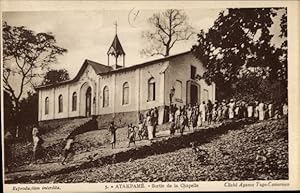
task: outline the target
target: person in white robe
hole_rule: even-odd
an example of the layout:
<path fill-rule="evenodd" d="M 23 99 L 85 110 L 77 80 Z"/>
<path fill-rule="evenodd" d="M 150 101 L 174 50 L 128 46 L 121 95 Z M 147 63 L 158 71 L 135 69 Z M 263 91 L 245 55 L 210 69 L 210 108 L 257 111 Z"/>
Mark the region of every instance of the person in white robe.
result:
<path fill-rule="evenodd" d="M 253 104 L 251 103 L 249 103 L 247 107 L 248 117 L 249 118 L 251 118 L 253 115 Z"/>
<path fill-rule="evenodd" d="M 234 118 L 234 114 L 235 104 L 233 99 L 231 99 L 229 105 L 228 106 L 229 108 L 228 109 L 229 119 L 233 119 Z"/>
<path fill-rule="evenodd" d="M 258 106 L 258 110 L 259 118 L 260 122 L 262 120 L 264 120 L 265 107 L 264 109 L 265 106 L 263 102 L 261 101 Z"/>
<path fill-rule="evenodd" d="M 287 103 L 284 103 L 282 110 L 283 110 L 283 114 L 284 116 L 288 115 L 288 107 Z"/>
<path fill-rule="evenodd" d="M 147 119 L 146 117 L 147 123 L 148 137 L 148 138 L 150 141 L 151 143 L 153 139 L 153 131 L 154 127 L 153 120 L 152 121 L 153 117 L 151 115 L 150 111 L 147 115 Z"/>
<path fill-rule="evenodd" d="M 202 104 L 201 103 L 199 109 L 202 120 L 202 122 L 205 122 L 206 118 L 206 106 L 204 100 Z"/>

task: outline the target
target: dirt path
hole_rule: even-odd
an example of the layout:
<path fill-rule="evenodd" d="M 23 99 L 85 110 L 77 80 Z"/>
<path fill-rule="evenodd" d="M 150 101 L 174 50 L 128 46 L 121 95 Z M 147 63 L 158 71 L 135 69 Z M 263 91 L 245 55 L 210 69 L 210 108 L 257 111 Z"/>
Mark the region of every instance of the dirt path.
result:
<path fill-rule="evenodd" d="M 83 164 L 91 161 L 88 156 L 92 156 L 94 161 L 102 157 L 117 154 L 115 153 L 125 152 L 137 148 L 152 145 L 148 140 L 141 140 L 136 142 L 136 147 L 132 144 L 128 149 L 128 141 L 119 141 L 116 145 L 116 149 L 111 149 L 110 144 L 105 144 L 94 150 L 86 152 L 76 153 L 66 165 L 61 165 L 61 157 L 53 157 L 51 161 L 47 163 L 39 162 L 35 164 L 25 165 L 13 169 L 8 173 L 5 174 L 5 182 L 15 181 L 15 179 L 24 178 L 22 179 L 31 178 L 37 176 L 42 176 L 46 175 L 50 173 L 57 173 L 68 168 L 75 167 L 79 167 Z M 169 131 L 167 130 L 157 131 L 157 136 L 154 142 L 161 141 L 169 138 Z M 184 135 L 194 132 L 190 130 L 184 131 Z M 176 132 L 175 137 L 181 135 Z M 206 129 L 204 127 L 200 129 Z"/>
<path fill-rule="evenodd" d="M 169 140 L 168 144 L 162 144 L 166 148 L 178 141 L 181 143 L 190 142 L 191 137 L 196 136 L 199 140 L 198 147 L 207 151 L 208 155 L 206 161 L 202 161 L 195 153 L 189 145 L 185 147 L 163 153 L 158 150 L 153 154 L 146 152 L 147 156 L 137 159 L 133 156 L 131 159 L 116 163 L 92 167 L 88 167 L 84 169 L 79 168 L 71 172 L 54 175 L 41 179 L 32 180 L 30 183 L 104 183 L 131 182 L 165 182 L 170 181 L 174 182 L 179 181 L 232 181 L 265 180 L 288 180 L 288 133 L 287 120 L 269 121 L 270 120 L 247 125 L 234 129 L 230 129 L 226 132 L 211 139 L 206 143 L 201 140 L 201 136 L 208 139 L 208 135 L 197 135 L 197 133 L 190 134 L 190 138 L 186 135 L 179 138 L 172 138 L 177 141 Z M 204 132 L 198 132 L 209 134 L 209 129 Z M 151 150 L 149 146 L 144 148 Z"/>

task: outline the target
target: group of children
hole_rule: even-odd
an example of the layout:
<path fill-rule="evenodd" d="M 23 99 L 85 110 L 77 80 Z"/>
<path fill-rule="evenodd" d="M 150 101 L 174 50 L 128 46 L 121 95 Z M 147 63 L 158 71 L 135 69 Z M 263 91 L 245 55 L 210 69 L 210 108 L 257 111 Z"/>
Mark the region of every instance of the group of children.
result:
<path fill-rule="evenodd" d="M 154 108 L 152 108 L 145 113 L 145 115 L 141 113 L 139 113 L 139 122 L 138 127 L 134 126 L 132 123 L 128 125 L 128 136 L 127 134 L 128 142 L 128 146 L 129 148 L 132 143 L 136 146 L 135 142 L 136 140 L 137 135 L 141 141 L 143 139 L 149 139 L 151 143 L 156 136 L 156 128 L 158 124 L 158 111 L 157 107 Z M 114 149 L 116 145 L 116 132 L 117 128 L 115 127 L 114 122 L 111 122 L 109 127 L 108 129 L 111 136 L 111 141 L 112 149 Z"/>
<path fill-rule="evenodd" d="M 177 108 L 175 104 L 175 106 L 171 106 L 170 115 L 169 113 L 170 131 L 170 135 L 174 135 L 176 130 L 178 130 L 182 136 L 185 129 L 186 128 L 191 129 L 193 130 L 202 126 L 205 121 L 207 120 L 209 124 L 211 123 L 212 119 L 212 104 L 210 100 L 209 100 L 207 105 L 205 105 L 205 102 L 199 105 L 196 104 L 194 105 L 189 104 L 188 106 L 184 106 Z"/>

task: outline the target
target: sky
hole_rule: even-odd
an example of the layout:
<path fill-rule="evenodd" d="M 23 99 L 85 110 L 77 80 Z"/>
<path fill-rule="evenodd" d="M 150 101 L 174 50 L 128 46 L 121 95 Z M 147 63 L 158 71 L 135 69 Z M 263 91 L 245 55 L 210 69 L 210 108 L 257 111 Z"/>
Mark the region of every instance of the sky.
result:
<path fill-rule="evenodd" d="M 107 57 L 106 53 L 110 46 L 115 35 L 115 26 L 114 24 L 117 20 L 117 32 L 120 41 L 126 54 L 126 61 L 125 66 L 129 66 L 147 61 L 158 57 L 149 57 L 141 56 L 140 51 L 143 47 L 144 42 L 141 36 L 143 30 L 146 30 L 149 26 L 146 20 L 154 14 L 158 10 L 139 10 L 133 9 L 116 10 L 86 11 L 63 11 L 41 12 L 7 12 L 3 14 L 3 21 L 7 21 L 9 25 L 20 26 L 24 26 L 36 32 L 52 32 L 55 36 L 58 45 L 68 50 L 67 53 L 59 57 L 58 64 L 53 65 L 53 68 L 64 68 L 68 70 L 71 78 L 74 77 L 79 70 L 85 59 L 89 59 L 107 65 Z M 200 9 L 191 9 L 185 12 L 188 14 L 190 24 L 198 31 L 201 29 L 206 29 L 211 26 L 213 22 L 217 17 L 221 9 L 198 10 Z M 170 54 L 174 54 L 190 50 L 191 46 L 195 44 L 196 40 L 196 35 L 188 41 L 184 42 L 179 42 L 174 48 Z"/>
<path fill-rule="evenodd" d="M 55 35 L 58 45 L 69 50 L 66 54 L 58 57 L 58 63 L 51 66 L 52 69 L 58 69 L 65 68 L 69 73 L 71 79 L 77 74 L 85 59 L 87 59 L 107 65 L 107 52 L 112 42 L 115 35 L 115 21 L 118 25 L 117 32 L 120 41 L 126 54 L 126 61 L 125 66 L 129 66 L 152 60 L 158 57 L 149 57 L 141 56 L 140 52 L 145 42 L 142 38 L 142 31 L 149 29 L 149 25 L 146 20 L 160 10 L 150 9 L 143 9 L 131 8 L 129 9 L 121 9 L 113 10 L 103 9 L 95 11 L 34 11 L 12 12 L 4 12 L 2 15 L 4 21 L 13 26 L 24 26 L 36 32 L 50 32 Z M 206 31 L 213 23 L 222 9 L 212 9 L 197 8 L 193 9 L 184 9 L 189 19 L 189 23 L 193 26 L 197 33 L 202 29 Z M 178 42 L 171 51 L 171 55 L 190 50 L 193 45 L 198 41 L 196 35 L 184 42 Z M 280 29 L 278 16 L 271 31 L 278 34 Z M 279 39 L 274 38 L 275 43 L 279 41 Z"/>

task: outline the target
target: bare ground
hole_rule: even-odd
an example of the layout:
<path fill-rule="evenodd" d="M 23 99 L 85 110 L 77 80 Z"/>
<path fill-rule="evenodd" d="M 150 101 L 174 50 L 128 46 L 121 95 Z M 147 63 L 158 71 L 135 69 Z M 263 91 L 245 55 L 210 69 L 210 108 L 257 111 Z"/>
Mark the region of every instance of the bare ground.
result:
<path fill-rule="evenodd" d="M 171 150 L 165 152 L 157 150 L 158 154 L 151 152 L 147 155 L 148 149 L 144 152 L 145 156 L 140 158 L 135 157 L 133 153 L 131 159 L 117 163 L 98 164 L 84 168 L 79 167 L 73 171 L 49 176 L 44 178 L 27 180 L 31 183 L 69 183 L 92 182 L 123 182 L 188 181 L 245 180 L 281 180 L 288 179 L 288 134 L 287 119 L 265 121 L 243 126 L 239 128 L 222 132 L 214 137 L 205 141 L 198 136 L 190 138 L 184 136 L 175 138 L 153 148 L 157 149 L 167 147 Z M 180 144 L 188 144 L 187 139 L 191 139 L 197 143 L 199 147 L 208 151 L 209 155 L 208 163 L 203 163 L 197 160 L 195 155 L 190 147 L 183 145 L 181 149 L 177 147 L 173 152 L 169 143 Z M 90 138 L 87 136 L 82 140 L 86 140 Z"/>

